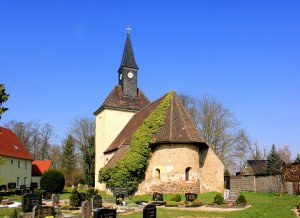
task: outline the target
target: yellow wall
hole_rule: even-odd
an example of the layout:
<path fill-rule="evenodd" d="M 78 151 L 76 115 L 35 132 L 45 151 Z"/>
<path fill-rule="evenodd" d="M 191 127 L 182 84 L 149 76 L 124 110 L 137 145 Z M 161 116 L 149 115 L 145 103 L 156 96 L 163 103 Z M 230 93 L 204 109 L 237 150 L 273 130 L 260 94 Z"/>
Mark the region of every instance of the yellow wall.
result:
<path fill-rule="evenodd" d="M 30 184 L 32 180 L 31 176 L 32 168 L 32 161 L 30 160 L 21 159 L 12 157 L 1 156 L 1 160 L 5 161 L 4 162 L 4 165 L 0 166 L 0 183 L 3 184 L 7 185 L 7 183 L 12 182 L 16 182 L 17 184 L 17 177 L 20 177 L 20 183 L 19 185 L 24 185 L 24 183 L 27 187 L 30 187 Z M 18 161 L 20 161 L 20 167 L 18 167 Z M 27 180 L 26 185 L 25 182 L 25 178 L 27 178 Z M 25 167 L 26 165 L 25 163 L 27 163 L 27 168 Z M 18 187 L 18 183 L 17 186 Z"/>
<path fill-rule="evenodd" d="M 105 109 L 99 113 L 96 117 L 96 139 L 95 143 L 96 147 L 95 166 L 95 187 L 101 190 L 105 189 L 102 183 L 102 186 L 98 181 L 98 172 L 108 161 L 104 159 L 103 153 L 117 136 L 135 113 L 136 112 L 123 111 L 117 110 Z"/>

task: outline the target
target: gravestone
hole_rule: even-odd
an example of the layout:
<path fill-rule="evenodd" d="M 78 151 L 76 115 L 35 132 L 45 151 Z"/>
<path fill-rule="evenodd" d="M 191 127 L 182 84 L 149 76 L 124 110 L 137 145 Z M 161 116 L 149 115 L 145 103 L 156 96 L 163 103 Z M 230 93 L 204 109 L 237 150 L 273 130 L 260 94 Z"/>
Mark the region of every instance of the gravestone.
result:
<path fill-rule="evenodd" d="M 53 216 L 53 217 L 55 216 L 55 212 L 54 207 L 48 206 L 37 205 L 33 207 L 33 212 L 34 218 L 44 218 L 48 216 Z"/>
<path fill-rule="evenodd" d="M 154 192 L 153 195 L 153 199 L 151 200 L 158 201 L 163 201 L 163 194 L 156 192 Z"/>
<path fill-rule="evenodd" d="M 86 199 L 86 194 L 82 192 L 79 193 L 79 198 L 81 202 L 81 203 L 85 201 Z"/>
<path fill-rule="evenodd" d="M 90 218 L 90 217 L 92 213 L 92 204 L 88 201 L 84 201 L 82 204 L 81 209 L 82 207 L 81 211 L 82 209 L 82 218 Z"/>
<path fill-rule="evenodd" d="M 101 208 L 102 206 L 102 197 L 99 195 L 95 195 L 94 197 L 93 195 L 92 202 L 92 209 L 94 210 L 98 208 Z"/>
<path fill-rule="evenodd" d="M 186 202 L 187 201 L 188 201 L 192 202 L 197 199 L 197 194 L 195 193 L 185 193 Z"/>
<path fill-rule="evenodd" d="M 226 205 L 229 206 L 235 206 L 236 204 L 237 198 L 238 200 L 239 192 L 234 190 L 230 190 L 229 193 L 228 197 L 225 201 Z"/>
<path fill-rule="evenodd" d="M 28 192 L 27 191 L 26 185 L 20 185 L 20 192 L 22 196 L 24 194 Z"/>
<path fill-rule="evenodd" d="M 3 191 L 1 190 L 6 191 L 7 190 L 7 186 L 5 185 L 1 185 L 0 187 L 0 191 Z"/>
<path fill-rule="evenodd" d="M 36 194 L 32 193 L 34 194 L 24 194 L 22 197 L 22 209 L 24 213 L 31 212 L 32 212 L 33 207 L 38 205 L 42 205 L 42 195 L 40 194 Z"/>
<path fill-rule="evenodd" d="M 8 188 L 9 190 L 13 190 L 16 189 L 16 183 L 15 182 L 12 182 L 8 183 Z"/>
<path fill-rule="evenodd" d="M 104 208 L 106 209 L 102 208 L 104 209 L 97 209 L 94 213 L 94 218 L 116 218 L 116 209 L 108 209 Z"/>
<path fill-rule="evenodd" d="M 150 205 L 146 205 L 143 210 L 143 218 L 156 218 L 156 206 L 149 204 Z"/>
<path fill-rule="evenodd" d="M 118 194 L 116 197 L 116 205 L 120 205 L 124 206 L 123 203 L 124 199 L 124 195 L 122 194 Z"/>
<path fill-rule="evenodd" d="M 52 194 L 52 198 L 51 196 L 52 202 L 52 206 L 59 206 L 59 201 L 60 197 L 59 199 L 59 194 Z"/>
<path fill-rule="evenodd" d="M 38 183 L 34 182 L 31 182 L 30 185 L 30 189 L 33 193 L 35 188 L 36 190 L 38 187 Z"/>
<path fill-rule="evenodd" d="M 129 196 L 128 189 L 125 187 L 116 187 L 113 189 L 113 193 L 115 197 L 120 194 L 122 194 L 125 196 L 123 197 L 128 197 Z"/>
<path fill-rule="evenodd" d="M 228 198 L 230 190 L 229 189 L 225 189 L 224 192 L 224 200 L 226 200 Z"/>
<path fill-rule="evenodd" d="M 43 198 L 46 200 L 50 200 L 52 196 L 52 192 L 50 191 L 45 191 L 43 194 Z"/>

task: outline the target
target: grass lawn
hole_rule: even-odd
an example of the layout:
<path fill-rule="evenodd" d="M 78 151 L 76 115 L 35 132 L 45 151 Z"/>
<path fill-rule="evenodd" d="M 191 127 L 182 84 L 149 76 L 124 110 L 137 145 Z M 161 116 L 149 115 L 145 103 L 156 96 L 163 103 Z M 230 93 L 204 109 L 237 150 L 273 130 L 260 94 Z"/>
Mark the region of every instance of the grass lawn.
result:
<path fill-rule="evenodd" d="M 296 196 L 290 196 L 286 195 L 280 196 L 276 194 L 270 193 L 261 193 L 243 192 L 248 204 L 253 205 L 249 208 L 241 211 L 215 212 L 193 211 L 173 209 L 167 209 L 163 207 L 157 207 L 157 218 L 168 218 L 188 216 L 191 217 L 221 217 L 238 218 L 242 217 L 257 218 L 264 218 L 262 217 L 271 218 L 295 218 L 296 216 L 294 212 L 291 209 L 300 204 L 300 198 Z M 198 199 L 202 202 L 207 203 L 211 203 L 217 193 L 207 193 L 198 195 Z M 129 218 L 142 218 L 142 211 L 136 212 L 127 215 L 123 214 L 116 216 L 119 218 L 131 217 Z M 150 200 L 152 197 L 152 195 L 144 195 L 140 196 L 135 196 L 131 197 L 133 201 L 144 200 Z M 5 209 L 0 209 L 0 217 L 7 215 L 11 215 L 14 209 L 10 208 Z M 59 195 L 61 199 L 68 199 L 70 195 L 69 189 L 63 193 Z M 164 194 L 164 200 L 169 200 L 174 194 Z M 100 195 L 104 198 L 112 198 L 112 196 L 107 196 L 101 192 Z M 20 196 L 12 196 L 10 197 L 19 200 Z M 19 215 L 21 212 L 21 208 L 16 209 Z M 181 195 L 182 200 L 185 200 L 184 195 Z"/>

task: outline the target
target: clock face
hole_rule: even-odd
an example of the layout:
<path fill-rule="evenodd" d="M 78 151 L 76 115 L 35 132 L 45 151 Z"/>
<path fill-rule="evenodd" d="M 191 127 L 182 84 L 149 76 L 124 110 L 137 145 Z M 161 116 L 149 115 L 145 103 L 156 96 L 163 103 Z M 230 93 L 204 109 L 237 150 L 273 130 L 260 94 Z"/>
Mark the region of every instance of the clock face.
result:
<path fill-rule="evenodd" d="M 130 79 L 134 77 L 134 75 L 131 71 L 127 74 L 128 78 L 130 78 Z"/>
<path fill-rule="evenodd" d="M 121 80 L 122 79 L 122 75 L 121 73 L 119 79 Z"/>

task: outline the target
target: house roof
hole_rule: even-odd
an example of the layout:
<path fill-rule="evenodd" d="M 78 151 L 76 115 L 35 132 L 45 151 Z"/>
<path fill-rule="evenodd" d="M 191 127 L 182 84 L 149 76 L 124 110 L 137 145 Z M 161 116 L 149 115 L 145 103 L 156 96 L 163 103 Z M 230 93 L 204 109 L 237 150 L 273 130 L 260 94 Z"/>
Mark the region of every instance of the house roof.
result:
<path fill-rule="evenodd" d="M 49 170 L 50 167 L 52 162 L 51 160 L 34 160 L 32 163 L 32 176 L 41 176 L 45 171 Z"/>
<path fill-rule="evenodd" d="M 0 127 L 0 156 L 4 156 L 18 158 L 30 160 L 33 160 L 32 156 L 29 153 L 19 139 L 15 133 L 14 133 L 9 129 L 2 127 Z"/>
<path fill-rule="evenodd" d="M 138 67 L 135 61 L 134 55 L 130 38 L 130 34 L 128 32 L 127 35 L 125 45 L 121 62 L 119 70 L 123 67 L 134 68 L 134 69 L 138 69 Z"/>
<path fill-rule="evenodd" d="M 94 115 L 96 115 L 102 111 L 104 109 L 108 109 L 106 108 L 113 109 L 129 111 L 138 111 L 140 110 L 150 103 L 149 99 L 146 97 L 140 89 L 137 89 L 137 97 L 133 97 L 125 96 L 123 95 L 122 88 L 120 85 L 116 85 L 104 102 L 94 113 Z"/>
<path fill-rule="evenodd" d="M 152 144 L 170 143 L 199 144 L 199 146 L 207 147 L 192 119 L 187 112 L 175 92 L 172 99 L 169 107 L 167 111 L 166 116 L 164 123 L 157 131 L 154 135 L 152 139 Z M 113 166 L 127 151 L 129 147 L 133 133 L 137 130 L 137 128 L 143 124 L 144 120 L 148 117 L 150 113 L 156 109 L 163 100 L 166 95 L 151 103 L 132 117 L 130 120 L 120 133 L 111 144 L 104 153 L 109 153 L 118 149 L 118 150 L 112 158 L 108 163 L 107 166 Z"/>
<path fill-rule="evenodd" d="M 256 175 L 267 174 L 267 167 L 266 162 L 268 161 L 264 160 L 248 160 L 246 164 L 246 166 L 249 165 L 252 169 L 253 175 Z"/>

